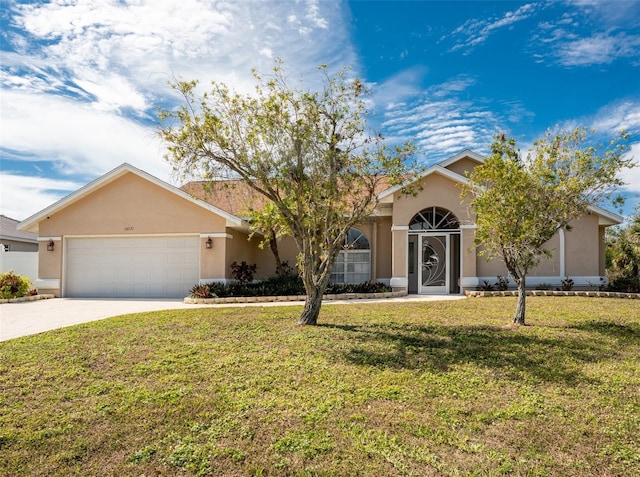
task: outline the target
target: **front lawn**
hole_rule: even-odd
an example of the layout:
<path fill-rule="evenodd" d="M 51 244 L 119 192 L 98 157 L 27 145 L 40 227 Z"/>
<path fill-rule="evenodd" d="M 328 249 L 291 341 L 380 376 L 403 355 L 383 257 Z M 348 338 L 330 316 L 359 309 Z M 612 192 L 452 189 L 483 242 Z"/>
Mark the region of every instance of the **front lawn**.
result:
<path fill-rule="evenodd" d="M 621 476 L 640 474 L 640 301 L 570 297 L 532 297 L 528 299 L 528 327 L 509 327 L 516 298 L 471 299 L 448 302 L 324 305 L 318 327 L 296 327 L 301 307 L 199 309 L 130 315 L 0 343 L 0 475 L 59 476 L 253 475 L 258 476 L 508 475 Z"/>

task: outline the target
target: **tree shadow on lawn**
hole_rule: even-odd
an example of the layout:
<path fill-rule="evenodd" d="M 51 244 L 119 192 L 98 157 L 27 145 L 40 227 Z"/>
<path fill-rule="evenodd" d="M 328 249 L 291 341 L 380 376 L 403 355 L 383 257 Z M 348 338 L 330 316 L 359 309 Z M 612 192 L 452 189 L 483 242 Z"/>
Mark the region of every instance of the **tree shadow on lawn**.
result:
<path fill-rule="evenodd" d="M 342 330 L 351 335 L 345 337 L 350 346 L 341 353 L 344 360 L 353 364 L 378 368 L 420 370 L 436 372 L 446 372 L 456 365 L 469 364 L 499 372 L 503 378 L 521 380 L 524 376 L 541 381 L 573 385 L 579 383 L 596 383 L 593 378 L 585 376 L 580 370 L 585 363 L 593 363 L 608 359 L 620 353 L 616 342 L 609 343 L 590 339 L 587 332 L 600 330 L 587 327 L 583 336 L 566 335 L 548 338 L 521 333 L 514 329 L 486 326 L 417 326 L 409 324 L 388 323 L 371 325 L 336 325 L 324 324 L 320 326 Z"/>
<path fill-rule="evenodd" d="M 624 324 L 608 321 L 592 320 L 579 324 L 570 326 L 571 329 L 590 332 L 595 332 L 608 337 L 617 339 L 620 343 L 640 345 L 640 325 L 634 323 Z"/>

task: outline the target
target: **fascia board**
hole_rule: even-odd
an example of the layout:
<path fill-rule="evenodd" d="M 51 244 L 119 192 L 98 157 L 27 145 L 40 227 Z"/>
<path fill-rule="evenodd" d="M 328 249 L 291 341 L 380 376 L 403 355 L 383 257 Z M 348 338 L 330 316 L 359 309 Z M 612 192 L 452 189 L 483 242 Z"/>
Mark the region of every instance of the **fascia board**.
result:
<path fill-rule="evenodd" d="M 438 165 L 446 168 L 452 164 L 466 157 L 470 158 L 474 160 L 480 164 L 484 163 L 484 157 L 478 153 L 475 152 L 469 149 L 466 149 L 437 164 Z"/>
<path fill-rule="evenodd" d="M 624 221 L 624 217 L 595 205 L 587 207 L 589 211 L 598 215 L 599 217 L 599 225 L 603 225 L 607 226 L 618 225 Z"/>

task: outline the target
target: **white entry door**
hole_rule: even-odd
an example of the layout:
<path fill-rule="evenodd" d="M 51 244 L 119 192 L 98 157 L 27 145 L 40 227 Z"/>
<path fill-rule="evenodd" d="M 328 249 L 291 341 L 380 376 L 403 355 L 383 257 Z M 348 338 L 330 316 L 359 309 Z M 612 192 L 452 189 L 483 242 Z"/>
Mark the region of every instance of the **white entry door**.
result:
<path fill-rule="evenodd" d="M 199 279 L 199 247 L 200 241 L 198 236 L 146 236 L 142 237 L 121 237 L 71 238 L 67 239 L 64 252 L 65 262 L 64 296 L 71 297 L 160 298 L 184 298 Z"/>
<path fill-rule="evenodd" d="M 418 259 L 419 285 L 419 293 L 424 294 L 444 294 L 449 293 L 449 275 L 448 271 L 449 255 L 449 234 L 441 235 L 419 235 L 419 255 Z"/>

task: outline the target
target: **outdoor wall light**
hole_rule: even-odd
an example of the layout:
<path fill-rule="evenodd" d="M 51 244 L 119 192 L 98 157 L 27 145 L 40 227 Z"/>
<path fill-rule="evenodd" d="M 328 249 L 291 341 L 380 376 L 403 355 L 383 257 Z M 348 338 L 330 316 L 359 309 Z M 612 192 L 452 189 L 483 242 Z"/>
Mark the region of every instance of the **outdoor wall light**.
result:
<path fill-rule="evenodd" d="M 51 238 L 50 240 L 47 244 L 47 251 L 54 251 L 54 242 Z"/>
<path fill-rule="evenodd" d="M 211 237 L 209 237 L 205 243 L 205 245 L 207 249 L 211 249 L 213 244 Z"/>

